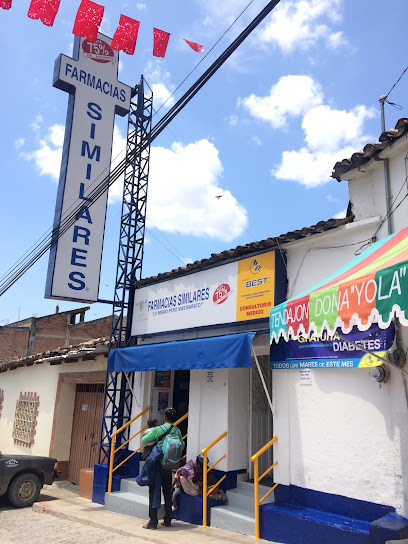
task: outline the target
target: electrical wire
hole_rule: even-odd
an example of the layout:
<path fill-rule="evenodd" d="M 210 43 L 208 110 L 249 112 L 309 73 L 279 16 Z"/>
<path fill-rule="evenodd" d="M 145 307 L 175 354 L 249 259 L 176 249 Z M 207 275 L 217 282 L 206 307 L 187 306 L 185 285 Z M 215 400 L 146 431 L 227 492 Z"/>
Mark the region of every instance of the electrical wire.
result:
<path fill-rule="evenodd" d="M 398 79 L 391 88 L 389 92 L 387 94 L 384 99 L 384 101 L 399 111 L 403 109 L 403 107 L 397 103 L 391 102 L 388 99 L 388 97 L 393 90 L 400 81 L 404 75 L 407 71 L 408 70 L 408 66 L 407 66 Z"/>
<path fill-rule="evenodd" d="M 249 35 L 277 5 L 280 0 L 271 0 L 263 9 L 202 75 L 198 79 L 152 129 L 149 138 L 139 143 L 134 150 L 128 152 L 127 156 L 95 187 L 84 196 L 89 200 L 84 201 L 70 207 L 74 209 L 61 218 L 60 226 L 55 226 L 43 237 L 43 241 L 36 244 L 25 259 L 20 266 L 14 265 L 12 269 L 13 273 L 5 276 L 0 284 L 0 297 L 26 273 L 49 249 L 57 244 L 59 238 L 68 231 L 82 214 L 94 204 L 125 171 L 128 165 L 132 163 L 137 154 L 141 154 L 162 132 L 218 70 Z"/>
<path fill-rule="evenodd" d="M 181 82 L 174 90 L 158 109 L 155 114 L 157 114 L 160 110 L 185 82 L 192 74 L 204 60 L 205 60 L 218 44 L 230 30 L 249 7 L 253 4 L 254 0 L 251 0 L 249 3 L 235 19 L 226 30 L 201 59 L 185 78 Z"/>

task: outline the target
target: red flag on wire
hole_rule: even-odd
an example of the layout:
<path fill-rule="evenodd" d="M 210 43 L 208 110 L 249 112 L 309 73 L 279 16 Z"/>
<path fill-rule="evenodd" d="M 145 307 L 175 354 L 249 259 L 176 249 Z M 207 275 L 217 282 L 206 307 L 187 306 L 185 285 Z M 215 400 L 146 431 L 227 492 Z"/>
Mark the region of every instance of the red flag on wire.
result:
<path fill-rule="evenodd" d="M 12 4 L 12 0 L 0 0 L 0 7 L 7 10 L 10 9 Z"/>
<path fill-rule="evenodd" d="M 98 30 L 101 24 L 104 12 L 104 7 L 89 0 L 82 0 L 77 13 L 72 33 L 79 37 L 86 37 L 91 42 L 96 42 Z"/>
<path fill-rule="evenodd" d="M 27 14 L 29 18 L 36 19 L 40 19 L 44 25 L 48 26 L 52 26 L 53 24 L 60 5 L 60 0 L 32 0 Z"/>
<path fill-rule="evenodd" d="M 154 28 L 154 37 L 153 56 L 160 57 L 165 57 L 166 51 L 170 36 L 170 33 Z"/>
<path fill-rule="evenodd" d="M 195 42 L 190 41 L 186 39 L 183 40 L 195 51 L 201 54 L 204 52 L 204 48 L 203 45 L 201 45 Z"/>
<path fill-rule="evenodd" d="M 135 51 L 136 44 L 140 23 L 140 22 L 131 18 L 121 14 L 120 18 L 119 25 L 116 30 L 111 44 L 112 48 L 118 51 L 122 50 L 129 55 L 133 55 Z"/>

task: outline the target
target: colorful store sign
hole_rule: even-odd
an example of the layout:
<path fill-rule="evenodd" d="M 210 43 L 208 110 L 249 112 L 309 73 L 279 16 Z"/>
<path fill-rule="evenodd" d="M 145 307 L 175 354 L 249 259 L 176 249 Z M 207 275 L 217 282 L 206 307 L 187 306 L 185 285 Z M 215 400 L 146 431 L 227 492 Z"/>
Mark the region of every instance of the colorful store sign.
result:
<path fill-rule="evenodd" d="M 408 325 L 408 227 L 375 243 L 345 266 L 318 284 L 294 298 L 287 301 L 272 309 L 270 313 L 270 328 L 271 340 L 278 340 L 281 335 L 287 340 L 291 337 L 296 339 L 299 334 L 306 336 L 312 331 L 319 334 L 326 329 L 332 332 L 339 328 L 347 335 L 355 324 L 361 331 L 366 330 L 375 321 L 383 330 L 389 326 L 394 316 L 398 317 L 402 324 Z"/>
<path fill-rule="evenodd" d="M 395 332 L 393 322 L 388 329 L 380 329 L 376 324 L 371 326 L 367 331 L 361 333 L 356 326 L 347 336 L 347 341 L 334 334 L 324 330 L 320 335 L 311 334 L 307 337 L 299 336 L 297 340 L 286 341 L 282 337 L 278 343 L 272 342 L 270 349 L 270 365 L 272 369 L 300 369 L 304 368 L 325 369 L 364 368 L 378 366 L 384 362 L 374 356 L 384 357 L 393 344 Z M 355 343 L 373 353 L 369 354 L 357 348 Z"/>
<path fill-rule="evenodd" d="M 156 284 L 136 290 L 132 326 L 132 335 L 148 334 L 220 324 L 227 324 L 268 318 L 270 309 L 285 298 L 286 286 L 286 273 L 280 252 L 271 251 L 256 256 Z"/>

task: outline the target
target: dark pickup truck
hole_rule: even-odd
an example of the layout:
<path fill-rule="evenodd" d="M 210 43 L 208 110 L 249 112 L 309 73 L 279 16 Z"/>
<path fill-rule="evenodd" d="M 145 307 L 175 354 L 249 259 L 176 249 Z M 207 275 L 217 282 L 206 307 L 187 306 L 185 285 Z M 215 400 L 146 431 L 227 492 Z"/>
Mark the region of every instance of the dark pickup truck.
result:
<path fill-rule="evenodd" d="M 52 484 L 55 479 L 57 479 L 60 473 L 57 469 L 57 460 L 52 458 L 27 455 L 5 455 L 0 452 L 0 496 L 7 495 L 10 502 L 17 507 L 27 507 L 32 505 L 37 499 L 44 484 Z"/>

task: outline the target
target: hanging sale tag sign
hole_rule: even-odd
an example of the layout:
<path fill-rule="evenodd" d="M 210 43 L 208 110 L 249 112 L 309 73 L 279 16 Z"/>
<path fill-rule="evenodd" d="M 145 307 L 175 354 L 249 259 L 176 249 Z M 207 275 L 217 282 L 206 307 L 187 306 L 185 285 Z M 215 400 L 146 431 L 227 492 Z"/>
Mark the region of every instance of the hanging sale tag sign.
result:
<path fill-rule="evenodd" d="M 54 72 L 54 86 L 69 93 L 69 100 L 61 169 L 54 220 L 54 232 L 58 239 L 50 253 L 45 297 L 85 302 L 96 302 L 98 297 L 107 201 L 107 191 L 89 207 L 91 199 L 87 196 L 109 173 L 110 167 L 115 113 L 124 116 L 130 109 L 131 88 L 117 80 L 119 53 L 111 48 L 111 39 L 99 33 L 96 42 L 90 42 L 84 38 L 75 38 L 73 59 L 61 54 L 57 60 Z M 83 206 L 77 214 L 73 225 L 62 234 L 64 219 L 82 202 Z"/>

